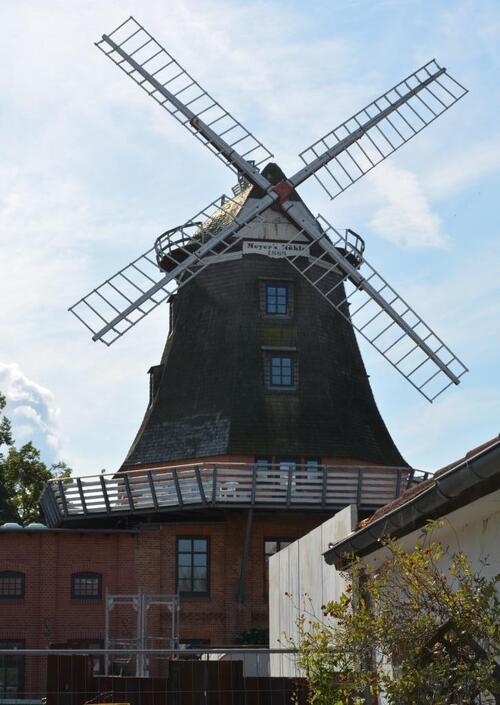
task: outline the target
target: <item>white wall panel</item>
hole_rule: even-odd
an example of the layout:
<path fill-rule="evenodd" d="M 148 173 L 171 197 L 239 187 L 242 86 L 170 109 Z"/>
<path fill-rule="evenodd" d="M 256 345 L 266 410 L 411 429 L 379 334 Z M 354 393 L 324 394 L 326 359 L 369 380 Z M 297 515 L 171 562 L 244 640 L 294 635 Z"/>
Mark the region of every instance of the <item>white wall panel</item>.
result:
<path fill-rule="evenodd" d="M 344 589 L 344 580 L 334 567 L 326 564 L 322 555 L 328 548 L 328 543 L 333 543 L 345 537 L 354 530 L 357 520 L 356 506 L 352 505 L 347 507 L 306 535 L 270 558 L 269 567 L 270 646 L 275 648 L 286 647 L 291 641 L 298 643 L 297 620 L 301 613 L 308 615 L 312 614 L 321 619 L 321 606 L 327 601 L 337 599 Z M 291 676 L 298 675 L 294 660 L 290 657 L 272 656 L 271 661 L 271 676 Z"/>

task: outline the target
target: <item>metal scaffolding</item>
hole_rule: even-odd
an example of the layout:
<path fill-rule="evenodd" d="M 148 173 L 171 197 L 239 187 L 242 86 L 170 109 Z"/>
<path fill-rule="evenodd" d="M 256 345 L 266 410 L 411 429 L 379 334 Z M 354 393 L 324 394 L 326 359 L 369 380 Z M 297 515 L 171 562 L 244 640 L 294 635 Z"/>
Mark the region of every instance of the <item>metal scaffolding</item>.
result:
<path fill-rule="evenodd" d="M 106 591 L 105 604 L 105 649 L 116 650 L 113 658 L 106 654 L 105 663 L 105 674 L 110 675 L 112 671 L 112 664 L 129 664 L 135 662 L 135 675 L 139 677 L 146 677 L 150 675 L 150 664 L 148 656 L 140 651 L 154 648 L 179 649 L 179 616 L 180 604 L 179 595 L 158 595 L 140 592 L 135 594 L 113 594 Z M 114 609 L 121 606 L 131 608 L 135 614 L 135 635 L 131 635 L 130 631 L 125 634 L 120 634 L 120 626 L 123 630 L 124 622 L 118 620 L 118 629 L 113 630 L 111 614 Z M 161 612 L 159 616 L 160 633 L 151 634 L 150 609 L 154 606 L 167 613 L 170 633 L 163 633 Z M 138 650 L 134 656 L 130 656 L 130 650 Z M 120 649 L 124 651 L 123 658 L 119 653 Z"/>

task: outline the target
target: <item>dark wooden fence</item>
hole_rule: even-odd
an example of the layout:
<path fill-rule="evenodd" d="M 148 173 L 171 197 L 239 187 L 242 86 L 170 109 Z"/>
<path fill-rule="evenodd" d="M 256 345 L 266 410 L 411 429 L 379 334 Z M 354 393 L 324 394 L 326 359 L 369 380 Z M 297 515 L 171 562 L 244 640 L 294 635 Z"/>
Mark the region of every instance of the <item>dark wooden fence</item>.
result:
<path fill-rule="evenodd" d="M 91 657 L 83 655 L 50 655 L 47 661 L 47 705 L 83 705 L 87 703 L 128 703 L 132 705 L 307 705 L 307 685 L 303 679 L 278 677 L 243 677 L 243 661 L 171 660 L 167 662 L 167 676 L 161 678 L 122 676 L 93 676 Z"/>
<path fill-rule="evenodd" d="M 47 679 L 46 683 L 47 705 L 81 705 L 95 697 L 97 684 L 93 673 L 92 660 L 89 656 L 70 654 L 66 655 L 48 655 L 47 660 Z"/>

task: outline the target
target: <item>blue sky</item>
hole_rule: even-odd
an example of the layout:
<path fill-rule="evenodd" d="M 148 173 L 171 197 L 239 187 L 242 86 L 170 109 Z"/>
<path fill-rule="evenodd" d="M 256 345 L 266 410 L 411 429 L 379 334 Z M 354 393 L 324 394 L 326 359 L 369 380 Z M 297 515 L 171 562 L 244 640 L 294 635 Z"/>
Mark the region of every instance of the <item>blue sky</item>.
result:
<path fill-rule="evenodd" d="M 350 227 L 365 236 L 367 257 L 471 368 L 460 387 L 449 390 L 432 405 L 425 401 L 373 350 L 361 345 L 379 407 L 405 458 L 417 468 L 435 469 L 498 433 L 500 312 L 499 281 L 500 106 L 499 89 L 500 5 L 496 2 L 438 2 L 403 0 L 304 2 L 177 0 L 176 4 L 157 0 L 20 0 L 0 5 L 2 28 L 0 203 L 0 390 L 6 393 L 17 442 L 35 439 L 47 461 L 64 458 L 80 475 L 115 469 L 122 461 L 142 418 L 148 394 L 147 369 L 159 360 L 168 325 L 166 306 L 162 307 L 109 349 L 95 342 L 65 309 L 83 294 L 147 248 L 159 233 L 184 221 L 235 183 L 231 173 L 95 49 L 92 42 L 133 13 L 191 73 L 272 150 L 283 169 L 293 174 L 300 166 L 298 152 L 415 69 L 434 57 L 471 91 L 468 96 L 383 164 L 332 203 L 315 182 L 300 189 L 309 206 L 338 227 Z"/>

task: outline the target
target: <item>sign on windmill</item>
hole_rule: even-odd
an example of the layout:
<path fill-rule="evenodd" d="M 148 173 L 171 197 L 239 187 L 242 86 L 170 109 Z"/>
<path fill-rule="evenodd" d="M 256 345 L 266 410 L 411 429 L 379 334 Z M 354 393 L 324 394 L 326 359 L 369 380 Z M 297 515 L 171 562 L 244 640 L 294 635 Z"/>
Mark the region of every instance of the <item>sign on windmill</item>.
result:
<path fill-rule="evenodd" d="M 200 272 L 225 255 L 263 254 L 286 259 L 304 278 L 430 402 L 452 384 L 457 385 L 467 370 L 464 364 L 365 258 L 363 239 L 351 230 L 340 233 L 320 215 L 315 219 L 296 196 L 295 189 L 313 175 L 333 200 L 466 95 L 467 90 L 433 59 L 300 153 L 304 167 L 291 177 L 286 177 L 278 166 L 269 161 L 273 154 L 194 79 L 144 27 L 131 17 L 96 43 L 97 47 L 151 97 L 237 174 L 240 182 L 249 185 L 231 197 L 224 195 L 209 204 L 183 225 L 163 233 L 152 248 L 91 291 L 69 309 L 92 332 L 92 338 L 110 345 Z M 255 232 L 259 225 L 265 231 L 274 210 L 284 214 L 291 227 L 280 230 L 272 242 L 255 242 Z M 332 289 L 330 272 L 342 275 Z M 345 286 L 347 295 L 339 302 L 338 291 Z"/>
<path fill-rule="evenodd" d="M 281 258 L 298 256 L 303 257 L 310 257 L 310 250 L 309 246 L 301 243 L 287 242 L 283 243 L 277 242 L 269 242 L 249 240 L 243 242 L 243 246 L 242 250 L 243 254 L 258 254 L 274 258 Z"/>

